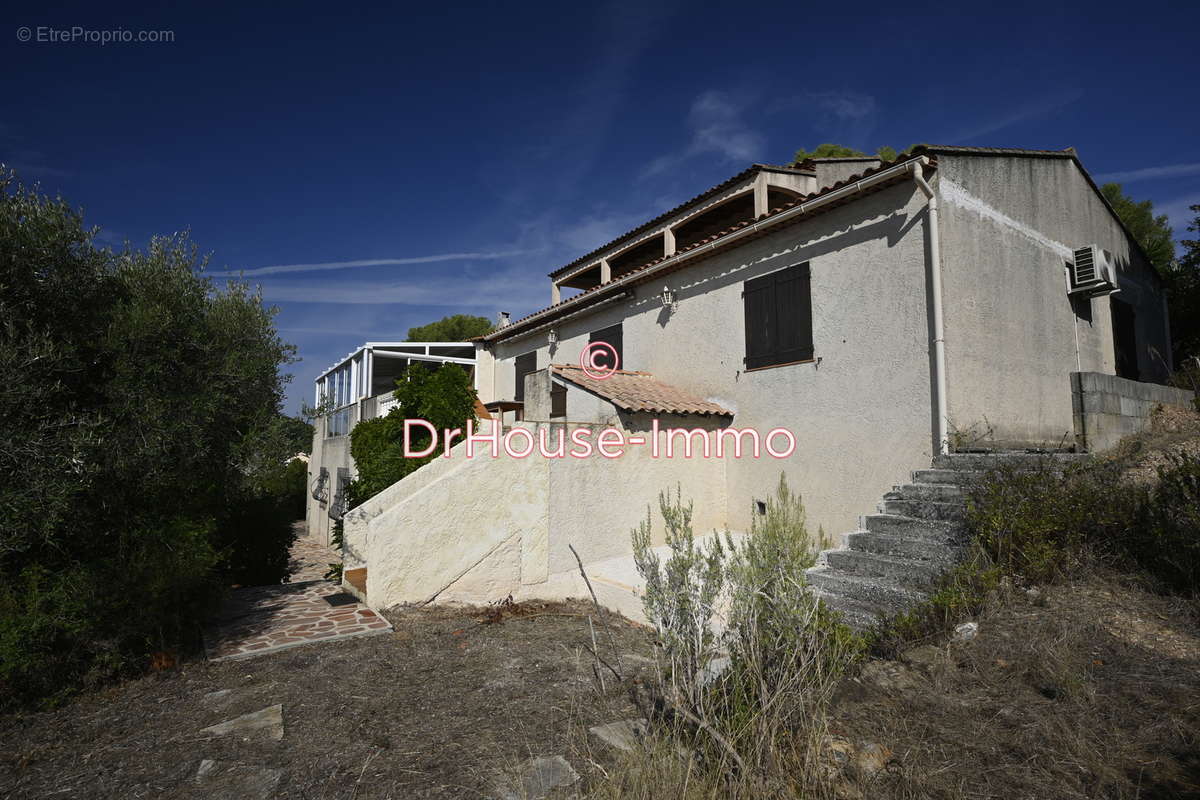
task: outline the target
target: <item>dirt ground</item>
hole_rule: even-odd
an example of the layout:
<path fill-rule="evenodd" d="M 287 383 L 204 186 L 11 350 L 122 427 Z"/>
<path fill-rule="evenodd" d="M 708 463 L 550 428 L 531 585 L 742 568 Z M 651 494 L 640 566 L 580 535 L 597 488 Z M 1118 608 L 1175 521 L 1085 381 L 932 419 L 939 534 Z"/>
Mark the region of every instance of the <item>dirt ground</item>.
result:
<path fill-rule="evenodd" d="M 876 798 L 1047 798 L 1138 798 L 1145 800 L 1200 798 L 1200 631 L 1194 606 L 1143 591 L 1117 576 L 1093 575 L 1075 582 L 1033 591 L 1013 589 L 1005 602 L 979 620 L 979 633 L 971 642 L 942 641 L 904 651 L 899 660 L 869 662 L 856 679 L 845 681 L 832 711 L 831 732 L 855 743 L 877 742 L 891 754 L 886 768 L 845 796 Z"/>
<path fill-rule="evenodd" d="M 432 608 L 387 613 L 396 633 L 296 648 L 241 661 L 187 664 L 83 698 L 57 711 L 0 717 L 0 798 L 214 798 L 213 790 L 195 780 L 201 761 L 234 762 L 282 771 L 275 798 L 465 798 L 493 796 L 497 775 L 532 756 L 564 754 L 581 775 L 589 775 L 587 727 L 635 715 L 626 686 L 607 676 L 603 695 L 594 676 L 587 605 L 529 604 L 501 613 L 488 609 Z M 201 728 L 281 703 L 285 733 L 277 742 L 265 731 L 217 737 L 200 733 Z M 627 656 L 626 674 L 645 668 L 653 646 L 646 630 L 614 616 L 610 629 L 618 651 Z M 611 653 L 604 628 L 596 626 L 602 656 Z"/>
<path fill-rule="evenodd" d="M 390 612 L 394 634 L 301 647 L 242 661 L 188 664 L 90 696 L 57 711 L 0 717 L 0 798 L 230 798 L 195 780 L 204 759 L 279 770 L 278 798 L 493 798 L 499 776 L 532 756 L 563 755 L 585 779 L 564 796 L 586 795 L 591 781 L 600 779 L 610 753 L 586 735 L 589 726 L 637 716 L 628 689 L 651 670 L 652 644 L 648 631 L 616 617 L 610 628 L 630 679 L 600 691 L 594 673 L 587 605 L 533 604 L 504 609 L 436 608 Z M 895 660 L 871 660 L 843 683 L 831 711 L 829 734 L 856 749 L 872 742 L 886 756 L 883 768 L 832 788 L 839 798 L 1047 798 L 1136 798 L 1154 800 L 1200 797 L 1200 632 L 1195 607 L 1145 592 L 1117 576 L 1096 576 L 1030 593 L 1019 586 L 979 620 L 979 633 L 972 641 L 937 641 L 909 648 Z M 215 737 L 200 728 L 281 703 L 284 733 L 278 742 L 262 732 Z M 611 652 L 605 627 L 596 628 L 602 656 Z"/>

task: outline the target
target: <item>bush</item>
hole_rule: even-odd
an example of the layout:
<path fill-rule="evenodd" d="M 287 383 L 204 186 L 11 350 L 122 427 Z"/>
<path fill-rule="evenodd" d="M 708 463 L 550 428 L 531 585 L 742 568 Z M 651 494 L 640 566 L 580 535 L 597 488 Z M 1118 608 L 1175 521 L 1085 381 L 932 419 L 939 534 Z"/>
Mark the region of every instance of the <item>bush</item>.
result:
<path fill-rule="evenodd" d="M 398 381 L 394 395 L 399 404 L 386 416 L 357 423 L 351 433 L 351 453 L 357 469 L 357 476 L 350 486 L 350 507 L 356 506 L 376 495 L 441 454 L 444 430 L 463 429 L 467 421 L 475 419 L 476 393 L 469 373 L 458 365 L 444 364 L 434 369 L 415 363 Z M 433 425 L 439 435 L 431 455 L 420 458 L 405 458 L 403 450 L 404 423 L 405 419 L 422 419 Z M 415 427 L 410 443 L 412 450 L 420 452 L 430 444 L 430 435 L 422 427 Z"/>
<path fill-rule="evenodd" d="M 1066 575 L 1087 556 L 1098 556 L 1116 564 L 1139 569 L 1169 591 L 1194 592 L 1200 572 L 1200 460 L 1183 452 L 1157 469 L 1158 481 L 1150 488 L 1127 481 L 1123 476 L 1128 464 L 1121 458 L 1085 465 L 1061 473 L 1048 469 L 1027 472 L 1001 470 L 987 476 L 973 490 L 968 501 L 968 527 L 983 555 L 1001 573 L 1020 575 L 1034 582 L 1051 582 Z"/>
<path fill-rule="evenodd" d="M 824 729 L 824 709 L 841 674 L 863 645 L 814 595 L 804 580 L 804 570 L 813 564 L 819 539 L 809 534 L 802 503 L 781 478 L 775 497 L 768 501 L 766 515 L 754 521 L 749 537 L 740 546 L 726 533 L 724 542 L 716 535 L 706 546 L 696 545 L 691 525 L 691 504 L 684 505 L 680 496 L 659 495 L 670 555 L 663 563 L 650 548 L 650 517 L 633 532 L 635 564 L 646 582 L 643 600 L 646 616 L 655 627 L 665 658 L 662 703 L 683 722 L 673 733 L 697 744 L 717 771 L 727 770 L 741 792 L 760 793 L 770 784 L 797 785 L 812 774 L 803 767 L 816 752 Z"/>
<path fill-rule="evenodd" d="M 1158 482 L 1145 499 L 1139 510 L 1137 522 L 1120 543 L 1130 559 L 1156 578 L 1163 586 L 1173 592 L 1194 594 L 1200 591 L 1200 458 L 1184 452 L 1171 458 L 1166 465 L 1157 468 Z"/>
<path fill-rule="evenodd" d="M 203 614 L 223 584 L 267 564 L 272 575 L 287 547 L 270 512 L 282 508 L 266 487 L 290 457 L 279 421 L 283 384 L 280 367 L 290 361 L 293 349 L 277 338 L 270 310 L 245 286 L 234 282 L 219 290 L 202 275 L 205 264 L 185 237 L 155 238 L 147 250 L 116 253 L 95 247 L 81 217 L 64 203 L 21 188 L 10 173 L 0 173 L 0 359 L 6 379 L 0 387 L 0 506 L 6 523 L 0 530 L 0 679 L 6 692 L 0 701 L 61 699 L 74 690 L 146 665 L 152 652 L 192 646 Z"/>

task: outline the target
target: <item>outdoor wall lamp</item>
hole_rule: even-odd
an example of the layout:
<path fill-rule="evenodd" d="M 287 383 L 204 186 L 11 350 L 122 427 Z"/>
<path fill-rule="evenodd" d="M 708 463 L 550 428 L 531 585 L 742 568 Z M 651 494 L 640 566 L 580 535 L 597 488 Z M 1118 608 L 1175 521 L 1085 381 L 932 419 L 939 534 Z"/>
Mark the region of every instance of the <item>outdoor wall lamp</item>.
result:
<path fill-rule="evenodd" d="M 676 301 L 674 293 L 667 287 L 665 285 L 660 297 L 661 303 L 664 308 L 674 309 L 676 305 Z"/>

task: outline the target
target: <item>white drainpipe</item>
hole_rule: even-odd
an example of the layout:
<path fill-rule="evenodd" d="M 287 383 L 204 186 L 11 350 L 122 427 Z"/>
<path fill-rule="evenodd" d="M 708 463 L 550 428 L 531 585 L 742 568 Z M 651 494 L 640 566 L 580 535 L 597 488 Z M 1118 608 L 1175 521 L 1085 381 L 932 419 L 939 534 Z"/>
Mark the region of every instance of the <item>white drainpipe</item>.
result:
<path fill-rule="evenodd" d="M 949 428 L 945 363 L 941 269 L 940 250 L 938 198 L 932 188 L 924 178 L 922 165 L 926 159 L 919 158 L 910 162 L 914 180 L 927 199 L 929 229 L 934 337 L 934 364 L 937 411 L 936 431 L 940 453 L 947 453 L 949 448 L 948 429 Z"/>

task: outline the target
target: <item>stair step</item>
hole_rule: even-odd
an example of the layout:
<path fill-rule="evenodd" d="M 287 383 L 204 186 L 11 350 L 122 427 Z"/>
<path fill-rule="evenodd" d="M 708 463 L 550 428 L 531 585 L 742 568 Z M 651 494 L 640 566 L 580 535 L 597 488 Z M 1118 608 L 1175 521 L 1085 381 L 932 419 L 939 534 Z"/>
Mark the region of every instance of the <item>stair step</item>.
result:
<path fill-rule="evenodd" d="M 855 600 L 845 596 L 832 594 L 818 590 L 817 594 L 826 606 L 840 615 L 842 623 L 859 631 L 864 631 L 873 628 L 880 620 L 882 615 L 879 609 L 874 605 Z"/>
<path fill-rule="evenodd" d="M 922 500 L 941 502 L 951 502 L 962 503 L 964 495 L 960 485 L 950 484 L 922 483 L 924 484 L 908 484 L 897 486 L 885 496 L 885 499 Z"/>
<path fill-rule="evenodd" d="M 826 566 L 816 566 L 806 570 L 806 576 L 809 583 L 821 590 L 830 594 L 839 595 L 876 606 L 887 612 L 897 611 L 921 600 L 925 596 L 921 592 L 888 579 L 876 577 L 865 577 L 843 573 Z"/>
<path fill-rule="evenodd" d="M 935 469 L 917 470 L 912 473 L 913 482 L 919 484 L 950 484 L 962 486 L 977 480 L 983 473 L 976 470 L 946 468 L 948 469 Z"/>
<path fill-rule="evenodd" d="M 836 571 L 859 576 L 888 578 L 906 586 L 925 587 L 944 571 L 944 565 L 857 550 L 830 550 L 820 554 L 823 562 Z"/>
<path fill-rule="evenodd" d="M 1045 467 L 1059 469 L 1088 460 L 1088 454 L 1064 453 L 991 452 L 993 453 L 958 453 L 937 455 L 933 459 L 933 467 L 941 469 L 991 470 L 1004 465 L 1019 469 L 1036 469 Z"/>
<path fill-rule="evenodd" d="M 864 526 L 867 531 L 945 545 L 959 545 L 963 530 L 962 522 L 914 518 L 908 516 L 884 513 L 869 515 L 864 518 Z"/>
<path fill-rule="evenodd" d="M 924 500 L 888 499 L 883 502 L 883 513 L 929 520 L 961 520 L 965 515 L 965 508 L 962 502 L 940 502 Z"/>
<path fill-rule="evenodd" d="M 844 539 L 848 548 L 854 552 L 869 553 L 894 558 L 925 562 L 943 569 L 953 565 L 958 559 L 961 549 L 950 545 L 934 543 L 926 540 L 912 539 L 867 531 L 857 531 L 845 535 Z"/>

